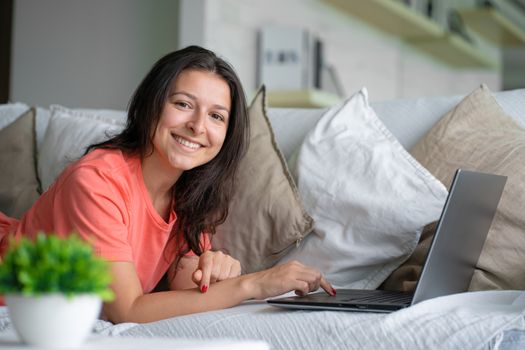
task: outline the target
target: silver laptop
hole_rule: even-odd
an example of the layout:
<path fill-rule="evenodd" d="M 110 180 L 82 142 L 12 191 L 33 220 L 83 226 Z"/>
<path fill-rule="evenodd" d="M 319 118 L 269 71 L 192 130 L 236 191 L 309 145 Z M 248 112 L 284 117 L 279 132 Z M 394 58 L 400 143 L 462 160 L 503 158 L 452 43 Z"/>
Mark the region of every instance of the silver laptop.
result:
<path fill-rule="evenodd" d="M 270 305 L 287 308 L 381 312 L 392 312 L 431 298 L 467 291 L 499 202 L 507 177 L 458 169 L 456 172 L 446 201 L 416 287 L 414 292 L 398 292 L 382 290 L 372 290 L 338 289 L 335 298 L 323 292 L 309 294 L 303 297 L 288 297 L 267 300 Z"/>

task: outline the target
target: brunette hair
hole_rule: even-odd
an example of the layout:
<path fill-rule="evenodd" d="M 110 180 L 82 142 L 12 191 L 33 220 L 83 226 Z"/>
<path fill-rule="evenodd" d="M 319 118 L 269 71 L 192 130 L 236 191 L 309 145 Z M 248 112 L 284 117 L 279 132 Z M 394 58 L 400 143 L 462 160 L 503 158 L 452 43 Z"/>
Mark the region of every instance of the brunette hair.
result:
<path fill-rule="evenodd" d="M 220 151 L 210 162 L 183 172 L 173 187 L 173 193 L 177 221 L 169 239 L 178 238 L 169 253 L 177 252 L 177 260 L 190 250 L 199 255 L 203 252 L 200 242 L 201 233 L 214 234 L 218 225 L 224 222 L 227 216 L 229 203 L 233 193 L 235 174 L 239 163 L 248 145 L 249 133 L 249 125 L 245 95 L 241 83 L 234 70 L 228 63 L 211 51 L 197 46 L 190 46 L 168 54 L 157 61 L 135 91 L 129 103 L 127 125 L 121 133 L 104 142 L 92 145 L 87 149 L 86 153 L 96 148 L 119 149 L 128 154 L 138 154 L 142 158 L 148 155 L 148 151 L 153 152 L 153 142 L 151 137 L 156 129 L 160 116 L 170 92 L 171 85 L 181 72 L 191 69 L 211 72 L 217 74 L 228 84 L 231 95 L 231 108 L 226 136 Z"/>

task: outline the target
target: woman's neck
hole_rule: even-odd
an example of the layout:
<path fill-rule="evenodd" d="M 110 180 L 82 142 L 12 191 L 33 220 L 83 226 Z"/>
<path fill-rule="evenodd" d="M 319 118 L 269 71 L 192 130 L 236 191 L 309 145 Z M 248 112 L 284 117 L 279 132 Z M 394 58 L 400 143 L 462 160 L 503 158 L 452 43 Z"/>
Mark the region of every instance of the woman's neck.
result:
<path fill-rule="evenodd" d="M 172 200 L 172 188 L 182 173 L 182 171 L 174 171 L 173 168 L 167 166 L 156 156 L 156 152 L 153 152 L 152 154 L 142 159 L 142 172 L 146 188 L 149 194 L 154 207 L 162 218 L 168 221 Z"/>

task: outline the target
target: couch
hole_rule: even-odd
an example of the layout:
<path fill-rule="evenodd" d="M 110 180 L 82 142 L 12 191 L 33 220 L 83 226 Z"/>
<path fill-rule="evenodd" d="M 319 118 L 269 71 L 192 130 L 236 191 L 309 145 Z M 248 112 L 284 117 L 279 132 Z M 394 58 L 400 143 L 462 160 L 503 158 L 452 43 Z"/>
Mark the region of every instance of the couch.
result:
<path fill-rule="evenodd" d="M 113 325 L 100 319 L 94 332 L 109 336 L 262 339 L 275 348 L 475 348 L 504 347 L 509 333 L 521 329 L 525 306 L 520 290 L 525 289 L 525 223 L 521 212 L 525 199 L 521 173 L 525 173 L 525 89 L 492 93 L 483 85 L 466 96 L 431 97 L 370 103 L 368 90 L 364 87 L 339 105 L 324 109 L 280 109 L 267 107 L 264 86 L 257 92 L 250 105 L 251 143 L 237 175 L 237 187 L 228 217 L 213 239 L 212 244 L 241 260 L 244 274 L 294 259 L 318 267 L 337 288 L 381 288 L 408 290 L 413 289 L 432 236 L 432 225 L 439 217 L 454 170 L 464 168 L 508 175 L 509 179 L 468 293 L 434 299 L 388 315 L 362 313 L 285 311 L 268 306 L 263 302 L 250 301 L 231 309 L 181 317 L 145 324 Z M 0 210 L 19 218 L 69 162 L 81 156 L 86 145 L 99 141 L 123 129 L 126 117 L 124 111 L 75 109 L 54 105 L 47 108 L 31 107 L 23 103 L 0 105 L 0 145 L 4 151 L 0 157 L 3 173 L 0 177 Z M 6 308 L 0 310 L 0 332 L 11 327 Z"/>

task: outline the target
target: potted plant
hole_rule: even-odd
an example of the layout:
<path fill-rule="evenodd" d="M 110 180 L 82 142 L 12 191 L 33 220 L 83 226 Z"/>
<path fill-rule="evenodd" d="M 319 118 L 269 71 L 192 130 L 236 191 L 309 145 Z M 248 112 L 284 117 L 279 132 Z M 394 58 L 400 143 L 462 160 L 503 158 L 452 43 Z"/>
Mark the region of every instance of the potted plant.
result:
<path fill-rule="evenodd" d="M 39 233 L 34 240 L 23 238 L 11 241 L 9 248 L 0 264 L 0 293 L 4 294 L 11 320 L 21 339 L 27 344 L 59 348 L 73 347 L 81 344 L 89 335 L 100 312 L 102 300 L 109 301 L 114 297 L 109 285 L 111 278 L 107 262 L 95 256 L 90 245 L 82 240 L 75 234 L 62 238 L 52 234 Z"/>

